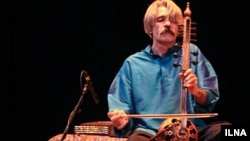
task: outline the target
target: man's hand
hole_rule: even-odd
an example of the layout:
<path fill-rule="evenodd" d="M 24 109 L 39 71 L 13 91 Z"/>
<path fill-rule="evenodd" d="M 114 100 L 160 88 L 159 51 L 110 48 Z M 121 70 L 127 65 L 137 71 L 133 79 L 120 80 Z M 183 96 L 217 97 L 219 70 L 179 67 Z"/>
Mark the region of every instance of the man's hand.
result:
<path fill-rule="evenodd" d="M 125 127 L 128 123 L 129 119 L 126 115 L 125 117 L 126 113 L 123 111 L 125 110 L 115 110 L 111 112 L 108 112 L 107 114 L 113 124 L 117 129 L 121 129 Z"/>
<path fill-rule="evenodd" d="M 188 91 L 193 94 L 194 93 L 196 93 L 197 89 L 199 89 L 198 85 L 198 81 L 197 76 L 193 73 L 191 68 L 187 69 L 183 74 L 183 72 L 179 73 L 179 74 L 180 79 L 183 79 L 183 86 L 188 88 Z"/>
<path fill-rule="evenodd" d="M 194 97 L 197 102 L 201 105 L 204 105 L 206 101 L 207 96 L 205 91 L 199 88 L 198 84 L 198 80 L 197 76 L 193 73 L 191 68 L 188 69 L 184 72 L 179 73 L 180 80 L 181 79 L 183 79 L 183 87 L 186 87 L 188 89 L 189 93 L 191 93 Z"/>

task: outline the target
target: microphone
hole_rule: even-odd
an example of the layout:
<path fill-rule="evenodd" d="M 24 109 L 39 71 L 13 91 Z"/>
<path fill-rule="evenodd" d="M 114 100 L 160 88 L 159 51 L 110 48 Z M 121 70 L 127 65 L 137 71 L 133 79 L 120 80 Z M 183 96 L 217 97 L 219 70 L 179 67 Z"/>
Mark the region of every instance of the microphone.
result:
<path fill-rule="evenodd" d="M 99 104 L 99 100 L 93 86 L 91 80 L 90 82 L 90 77 L 87 72 L 88 71 L 83 70 L 83 72 L 87 85 L 88 88 L 90 92 L 91 93 L 94 100 L 96 104 Z"/>

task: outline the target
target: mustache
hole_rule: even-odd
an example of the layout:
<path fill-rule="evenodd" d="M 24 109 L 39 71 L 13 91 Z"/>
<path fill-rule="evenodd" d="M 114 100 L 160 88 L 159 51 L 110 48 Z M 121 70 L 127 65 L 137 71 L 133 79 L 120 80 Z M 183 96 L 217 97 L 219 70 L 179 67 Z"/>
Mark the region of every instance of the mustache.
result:
<path fill-rule="evenodd" d="M 160 35 L 165 33 L 169 33 L 173 35 L 175 35 L 175 33 L 171 28 L 167 27 L 163 27 L 160 31 L 159 33 Z"/>

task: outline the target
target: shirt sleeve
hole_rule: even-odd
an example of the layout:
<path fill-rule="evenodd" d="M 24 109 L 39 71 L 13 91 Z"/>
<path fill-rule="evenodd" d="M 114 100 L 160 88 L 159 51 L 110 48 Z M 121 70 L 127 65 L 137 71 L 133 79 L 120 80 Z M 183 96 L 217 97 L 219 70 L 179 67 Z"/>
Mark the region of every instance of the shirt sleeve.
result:
<path fill-rule="evenodd" d="M 209 61 L 204 55 L 197 47 L 196 50 L 198 50 L 199 54 L 197 60 L 199 61 L 197 65 L 196 66 L 192 68 L 195 72 L 198 78 L 198 83 L 199 87 L 205 91 L 207 95 L 207 97 L 205 105 L 200 105 L 196 102 L 194 103 L 195 111 L 200 112 L 211 112 L 213 111 L 216 104 L 219 99 L 220 95 L 219 94 L 218 82 L 218 78 L 216 73 L 212 65 Z"/>
<path fill-rule="evenodd" d="M 129 65 L 127 61 L 125 61 L 123 65 L 115 77 L 112 83 L 108 92 L 108 101 L 109 111 L 112 111 L 118 109 L 123 110 L 128 114 L 132 113 L 131 91 L 129 69 Z M 114 132 L 117 137 L 124 137 L 128 132 L 132 130 L 134 124 L 132 119 L 130 119 L 129 122 L 129 124 L 125 127 L 123 129 L 119 130 L 114 127 Z"/>

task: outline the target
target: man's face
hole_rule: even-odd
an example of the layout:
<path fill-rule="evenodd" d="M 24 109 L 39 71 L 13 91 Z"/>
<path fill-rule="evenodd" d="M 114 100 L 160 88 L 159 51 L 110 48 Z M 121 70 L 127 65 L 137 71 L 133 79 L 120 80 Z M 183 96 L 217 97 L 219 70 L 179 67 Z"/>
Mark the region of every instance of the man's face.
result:
<path fill-rule="evenodd" d="M 157 11 L 157 15 L 155 21 L 154 21 L 152 30 L 153 36 L 153 40 L 159 42 L 170 43 L 175 42 L 176 38 L 178 35 L 178 25 L 175 23 L 170 21 L 169 18 L 168 12 L 166 8 L 166 7 L 161 6 L 163 7 L 159 7 Z"/>

